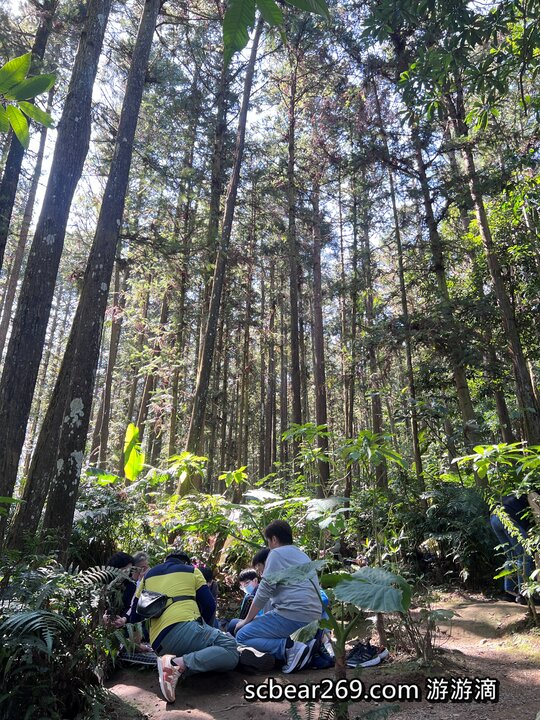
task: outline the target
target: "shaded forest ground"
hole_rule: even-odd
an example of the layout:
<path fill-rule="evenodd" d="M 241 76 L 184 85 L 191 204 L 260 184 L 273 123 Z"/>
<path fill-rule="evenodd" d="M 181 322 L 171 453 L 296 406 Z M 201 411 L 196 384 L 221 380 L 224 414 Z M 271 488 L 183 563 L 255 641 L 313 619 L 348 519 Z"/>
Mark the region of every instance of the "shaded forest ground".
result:
<path fill-rule="evenodd" d="M 540 632 L 524 629 L 525 608 L 502 601 L 490 601 L 478 596 L 456 593 L 445 595 L 437 607 L 451 608 L 458 614 L 451 623 L 443 625 L 441 642 L 443 670 L 430 671 L 431 675 L 443 676 L 497 678 L 500 682 L 500 698 L 498 704 L 464 703 L 434 703 L 424 700 L 420 703 L 402 703 L 402 710 L 394 716 L 406 720 L 441 720 L 449 718 L 468 718 L 472 720 L 512 720 L 535 720 L 540 710 Z M 110 720 L 134 720 L 139 717 L 148 720 L 219 720 L 231 716 L 238 720 L 275 720 L 289 716 L 289 703 L 248 703 L 243 700 L 244 681 L 263 682 L 264 676 L 249 676 L 236 672 L 221 675 L 195 676 L 179 688 L 175 705 L 167 705 L 160 695 L 157 672 L 150 670 L 119 669 L 107 685 L 117 696 L 137 709 L 134 713 L 124 706 L 117 708 Z M 425 673 L 408 657 L 397 655 L 381 665 L 363 670 L 361 677 L 364 683 L 417 683 L 425 690 Z M 318 682 L 332 671 L 308 671 L 291 675 L 286 681 L 295 683 Z M 363 703 L 351 706 L 351 717 L 376 705 Z M 286 677 L 275 671 L 274 675 L 283 682 Z"/>

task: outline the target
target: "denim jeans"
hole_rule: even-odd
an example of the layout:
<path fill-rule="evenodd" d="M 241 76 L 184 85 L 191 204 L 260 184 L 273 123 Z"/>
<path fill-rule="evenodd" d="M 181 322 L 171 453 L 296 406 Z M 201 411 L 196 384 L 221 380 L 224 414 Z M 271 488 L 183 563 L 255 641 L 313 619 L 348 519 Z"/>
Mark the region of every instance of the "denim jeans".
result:
<path fill-rule="evenodd" d="M 504 590 L 512 594 L 520 593 L 523 584 L 534 570 L 534 565 L 532 557 L 525 554 L 524 548 L 516 537 L 511 536 L 497 515 L 491 515 L 490 520 L 491 526 L 497 538 L 502 545 L 505 545 L 504 550 L 507 559 L 505 564 L 505 568 L 514 570 L 515 574 L 504 576 Z M 526 533 L 518 526 L 514 524 L 517 530 L 522 537 L 526 537 Z"/>
<path fill-rule="evenodd" d="M 159 654 L 172 654 L 183 658 L 186 666 L 186 676 L 192 674 L 213 671 L 226 671 L 234 669 L 238 663 L 239 657 L 236 642 L 231 636 L 203 623 L 195 621 L 177 623 L 162 639 Z"/>
<path fill-rule="evenodd" d="M 260 651 L 270 653 L 279 661 L 285 660 L 286 650 L 286 642 L 290 635 L 309 623 L 289 620 L 274 610 L 257 617 L 238 631 L 236 638 L 238 644 L 252 647 Z"/>

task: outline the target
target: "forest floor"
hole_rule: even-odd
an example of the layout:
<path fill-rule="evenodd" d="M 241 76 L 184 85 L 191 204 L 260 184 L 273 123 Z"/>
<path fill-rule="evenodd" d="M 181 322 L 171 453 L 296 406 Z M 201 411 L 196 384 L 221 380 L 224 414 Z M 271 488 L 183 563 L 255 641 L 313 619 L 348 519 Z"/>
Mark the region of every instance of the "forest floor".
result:
<path fill-rule="evenodd" d="M 394 716 L 403 720 L 441 720 L 464 718 L 471 720 L 535 720 L 540 712 L 540 631 L 526 627 L 526 608 L 507 602 L 459 592 L 442 594 L 434 607 L 454 610 L 456 614 L 452 621 L 441 625 L 439 667 L 430 669 L 422 668 L 405 655 L 393 655 L 380 665 L 362 670 L 361 679 L 366 686 L 376 683 L 417 683 L 422 690 L 422 702 L 400 702 L 401 710 Z M 176 704 L 167 705 L 161 696 L 156 670 L 123 669 L 117 671 L 108 684 L 113 693 L 129 705 L 120 704 L 110 716 L 112 720 L 217 720 L 232 717 L 236 720 L 276 720 L 289 717 L 289 702 L 248 703 L 243 698 L 244 682 L 264 683 L 266 677 L 232 672 L 221 675 L 193 676 L 178 688 Z M 434 702 L 426 700 L 426 677 L 495 678 L 500 681 L 499 701 L 495 703 Z M 304 671 L 285 677 L 276 670 L 272 675 L 281 682 L 314 683 L 332 675 L 332 671 Z M 375 709 L 378 704 L 364 702 L 351 704 L 350 717 L 354 718 L 366 710 Z"/>

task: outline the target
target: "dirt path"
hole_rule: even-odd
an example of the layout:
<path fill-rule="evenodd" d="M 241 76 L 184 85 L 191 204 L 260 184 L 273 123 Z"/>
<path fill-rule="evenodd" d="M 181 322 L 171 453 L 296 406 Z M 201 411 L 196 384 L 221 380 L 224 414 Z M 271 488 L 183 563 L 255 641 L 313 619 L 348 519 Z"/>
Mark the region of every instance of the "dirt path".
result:
<path fill-rule="evenodd" d="M 471 720 L 536 720 L 540 710 L 540 633 L 518 631 L 525 614 L 524 608 L 500 601 L 487 601 L 456 594 L 446 597 L 437 607 L 452 608 L 458 615 L 452 622 L 442 626 L 444 678 L 494 678 L 500 681 L 499 703 L 485 703 L 431 702 L 425 699 L 427 686 L 426 674 L 407 658 L 397 656 L 380 665 L 362 670 L 361 680 L 367 686 L 377 683 L 417 683 L 422 690 L 423 702 L 400 702 L 400 712 L 395 716 L 404 720 L 444 720 L 456 718 Z M 268 678 L 261 676 L 248 676 L 235 672 L 219 675 L 191 677 L 178 688 L 176 704 L 168 706 L 161 697 L 156 671 L 123 669 L 117 672 L 109 684 L 110 689 L 121 698 L 137 708 L 147 720 L 220 720 L 227 717 L 236 720 L 276 720 L 289 717 L 289 702 L 246 703 L 243 698 L 245 682 L 264 683 Z M 331 671 L 307 671 L 284 676 L 277 672 L 271 674 L 278 682 L 315 683 L 331 675 Z M 376 702 L 351 705 L 351 718 L 365 710 L 377 707 Z M 128 720 L 128 716 L 119 715 L 117 720 Z"/>

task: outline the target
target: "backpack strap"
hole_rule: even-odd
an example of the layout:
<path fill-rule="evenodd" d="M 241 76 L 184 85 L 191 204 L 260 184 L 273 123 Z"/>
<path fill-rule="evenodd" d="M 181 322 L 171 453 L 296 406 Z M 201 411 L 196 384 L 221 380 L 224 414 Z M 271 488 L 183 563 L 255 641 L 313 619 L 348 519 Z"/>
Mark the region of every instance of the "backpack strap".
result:
<path fill-rule="evenodd" d="M 177 596 L 168 596 L 168 598 L 174 602 L 172 603 L 181 601 L 190 600 L 196 601 L 196 600 L 195 596 L 181 595 Z"/>

